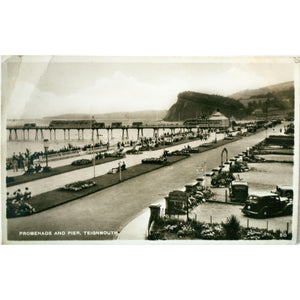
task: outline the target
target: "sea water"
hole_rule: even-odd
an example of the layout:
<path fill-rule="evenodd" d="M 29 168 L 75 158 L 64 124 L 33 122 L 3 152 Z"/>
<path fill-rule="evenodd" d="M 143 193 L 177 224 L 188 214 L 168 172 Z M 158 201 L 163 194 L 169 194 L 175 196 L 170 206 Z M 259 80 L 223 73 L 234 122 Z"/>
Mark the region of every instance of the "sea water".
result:
<path fill-rule="evenodd" d="M 40 131 L 38 131 L 38 140 L 35 140 L 36 133 L 36 129 L 29 129 L 29 141 L 28 138 L 28 133 L 25 129 L 25 140 L 23 134 L 23 130 L 17 130 L 18 140 L 15 140 L 14 131 L 11 132 L 13 140 L 9 140 L 9 132 L 7 129 L 6 136 L 7 145 L 6 150 L 7 152 L 6 157 L 11 157 L 14 153 L 18 154 L 19 152 L 24 153 L 28 148 L 31 153 L 36 152 L 44 151 L 43 139 L 48 139 L 49 141 L 49 150 L 58 150 L 68 146 L 69 144 L 81 147 L 93 143 L 92 135 L 92 131 L 88 129 L 84 129 L 84 139 L 82 139 L 82 133 L 80 130 L 80 141 L 78 138 L 78 130 L 74 129 L 70 130 L 70 140 L 68 140 L 68 131 L 66 131 L 66 140 L 64 140 L 64 130 L 56 129 L 56 138 L 54 141 L 54 133 L 52 130 L 52 139 L 50 139 L 50 130 L 43 130 L 43 137 L 42 139 Z M 111 146 L 115 145 L 119 142 L 122 142 L 122 129 L 113 129 L 112 134 L 110 129 L 108 137 L 108 129 L 98 129 L 99 136 L 94 130 L 94 143 L 100 143 L 105 144 L 109 141 Z M 8 125 L 23 125 L 26 123 L 36 123 L 37 126 L 48 126 L 50 123 L 43 120 L 35 119 L 33 120 L 13 120 L 7 121 Z M 137 129 L 128 129 L 128 137 L 127 141 L 137 141 Z M 143 129 L 143 137 L 153 137 L 153 129 Z M 159 129 L 159 135 L 171 133 L 170 129 Z M 126 126 L 132 124 L 133 120 L 125 120 L 127 121 L 121 123 Z M 124 133 L 126 139 L 126 130 Z M 179 132 L 178 128 L 175 133 Z"/>

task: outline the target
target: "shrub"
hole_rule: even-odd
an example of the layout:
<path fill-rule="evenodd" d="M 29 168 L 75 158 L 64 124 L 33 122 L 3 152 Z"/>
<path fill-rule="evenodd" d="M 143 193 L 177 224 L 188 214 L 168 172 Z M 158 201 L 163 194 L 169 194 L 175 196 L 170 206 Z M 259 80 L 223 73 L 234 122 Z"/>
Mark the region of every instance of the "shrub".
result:
<path fill-rule="evenodd" d="M 43 167 L 43 168 L 42 172 L 47 173 L 45 172 L 50 172 L 52 168 L 48 166 L 47 166 Z"/>
<path fill-rule="evenodd" d="M 237 218 L 233 215 L 227 220 L 227 222 L 226 223 L 222 223 L 222 227 L 224 228 L 225 234 L 225 238 L 228 240 L 236 240 L 240 239 L 241 235 L 240 231 L 241 229 L 240 223 Z"/>
<path fill-rule="evenodd" d="M 7 209 L 6 214 L 7 218 L 11 218 L 25 216 L 33 214 L 35 211 L 35 209 L 28 203 L 24 201 L 18 201 L 20 202 L 12 201 L 14 202 L 8 201 L 7 202 Z"/>

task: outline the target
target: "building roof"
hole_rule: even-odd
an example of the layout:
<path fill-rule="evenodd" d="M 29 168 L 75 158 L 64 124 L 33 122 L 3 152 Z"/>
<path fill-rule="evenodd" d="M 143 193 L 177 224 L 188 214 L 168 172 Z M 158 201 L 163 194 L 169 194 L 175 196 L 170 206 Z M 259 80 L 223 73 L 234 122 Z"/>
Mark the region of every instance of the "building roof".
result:
<path fill-rule="evenodd" d="M 228 118 L 224 115 L 221 113 L 217 111 L 218 112 L 213 113 L 212 116 L 208 119 L 211 120 L 228 120 Z"/>

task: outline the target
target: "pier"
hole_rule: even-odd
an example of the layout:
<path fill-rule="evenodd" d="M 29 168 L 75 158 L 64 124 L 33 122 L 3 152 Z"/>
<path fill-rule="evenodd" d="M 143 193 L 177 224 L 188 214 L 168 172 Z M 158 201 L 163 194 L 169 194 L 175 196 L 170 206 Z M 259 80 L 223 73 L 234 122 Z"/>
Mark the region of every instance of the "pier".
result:
<path fill-rule="evenodd" d="M 129 139 L 129 129 L 134 129 L 137 133 L 137 140 L 144 136 L 144 129 L 153 129 L 153 138 L 158 138 L 160 131 L 169 130 L 171 132 L 170 136 L 175 135 L 177 129 L 180 133 L 189 132 L 196 130 L 198 134 L 204 129 L 209 129 L 206 127 L 202 127 L 199 125 L 169 124 L 149 125 L 150 124 L 138 125 L 117 125 L 102 126 L 102 128 L 91 127 L 85 126 L 55 126 L 56 127 L 48 126 L 43 126 L 33 125 L 29 127 L 25 125 L 15 126 L 7 126 L 8 136 L 9 141 L 21 141 L 30 140 L 30 132 L 34 131 L 34 141 L 43 140 L 45 132 L 48 131 L 49 132 L 50 140 L 57 140 L 57 131 L 59 130 L 63 131 L 63 136 L 64 140 L 70 141 L 70 135 L 71 130 L 77 131 L 78 140 L 84 140 L 85 132 L 91 132 L 92 140 L 95 135 L 99 136 L 101 131 L 107 131 L 108 143 L 113 137 L 113 130 L 122 130 L 122 140 Z"/>

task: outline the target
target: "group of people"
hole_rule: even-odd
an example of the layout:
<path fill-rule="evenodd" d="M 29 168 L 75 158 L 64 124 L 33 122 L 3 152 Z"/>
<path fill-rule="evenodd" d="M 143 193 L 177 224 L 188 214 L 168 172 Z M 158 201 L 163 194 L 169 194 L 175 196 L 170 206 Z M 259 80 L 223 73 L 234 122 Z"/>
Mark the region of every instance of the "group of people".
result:
<path fill-rule="evenodd" d="M 13 153 L 13 156 L 9 159 L 7 161 L 6 170 L 13 169 L 14 172 L 18 172 L 19 169 L 26 171 L 26 168 L 31 168 L 35 159 L 42 159 L 40 158 L 46 154 L 42 151 L 37 151 L 31 154 L 27 148 L 26 153 L 23 153 L 19 152 L 19 154 Z M 48 150 L 48 155 L 51 154 L 62 153 L 70 151 L 81 150 L 81 148 L 70 144 L 69 145 L 62 148 L 58 150 L 51 150 L 53 149 Z M 87 147 L 87 144 L 86 146 L 83 147 Z"/>
<path fill-rule="evenodd" d="M 20 152 L 18 156 L 14 153 L 12 158 L 10 162 L 9 163 L 8 162 L 7 169 L 13 169 L 13 172 L 19 172 L 17 171 L 22 170 L 25 172 L 30 174 L 33 173 L 39 173 L 42 169 L 40 163 L 33 163 L 33 159 L 31 158 L 28 159 L 28 157 L 21 153 Z"/>
<path fill-rule="evenodd" d="M 22 202 L 27 202 L 31 197 L 31 193 L 28 188 L 29 187 L 26 187 L 24 193 L 19 189 L 11 194 L 8 191 L 7 194 L 7 202 L 15 203 Z"/>
<path fill-rule="evenodd" d="M 19 169 L 21 169 L 25 171 L 25 169 L 28 165 L 28 159 L 25 155 L 20 152 L 19 153 L 18 155 L 14 154 L 16 153 L 14 152 L 11 160 L 8 162 L 7 169 L 13 169 L 14 172 L 18 172 Z"/>
<path fill-rule="evenodd" d="M 19 189 L 12 194 L 11 195 L 8 191 L 7 194 L 7 216 L 8 218 L 13 217 L 24 216 L 32 214 L 36 211 L 35 210 L 32 206 L 32 205 L 28 203 L 31 197 L 31 193 L 28 188 L 29 187 L 26 187 L 24 193 Z"/>

